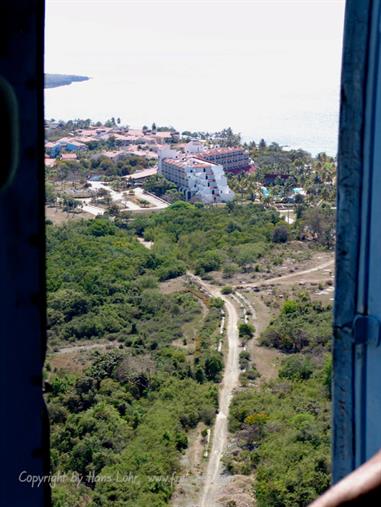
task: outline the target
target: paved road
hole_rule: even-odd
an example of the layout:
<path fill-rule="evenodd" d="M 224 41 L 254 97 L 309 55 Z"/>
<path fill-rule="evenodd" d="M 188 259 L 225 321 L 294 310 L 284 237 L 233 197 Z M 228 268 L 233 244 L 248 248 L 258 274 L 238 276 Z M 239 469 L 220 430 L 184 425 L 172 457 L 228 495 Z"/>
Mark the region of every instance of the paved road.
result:
<path fill-rule="evenodd" d="M 90 204 L 91 199 L 89 198 L 85 198 L 87 199 L 82 199 L 82 207 L 83 211 L 85 211 L 95 216 L 99 215 L 103 215 L 105 213 L 105 209 Z"/>
<path fill-rule="evenodd" d="M 110 192 L 110 196 L 113 202 L 121 204 L 126 207 L 130 211 L 155 210 L 161 209 L 165 209 L 169 205 L 165 200 L 161 199 L 150 193 L 145 193 L 142 187 L 136 187 L 134 190 L 135 195 L 137 198 L 145 200 L 151 205 L 145 208 L 140 206 L 136 203 L 129 199 L 128 191 L 123 191 L 121 192 L 115 191 L 107 184 L 103 182 L 95 181 L 89 181 L 92 189 L 95 190 L 103 189 Z"/>

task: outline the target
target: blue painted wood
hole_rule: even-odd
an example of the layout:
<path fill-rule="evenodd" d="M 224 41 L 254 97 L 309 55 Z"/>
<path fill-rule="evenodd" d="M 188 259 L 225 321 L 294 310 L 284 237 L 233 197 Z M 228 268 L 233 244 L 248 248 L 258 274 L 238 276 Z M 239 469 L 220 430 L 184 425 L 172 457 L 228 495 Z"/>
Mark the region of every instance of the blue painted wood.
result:
<path fill-rule="evenodd" d="M 366 236 L 361 244 L 363 254 L 361 269 L 362 275 L 363 291 L 359 299 L 358 310 L 381 318 L 381 215 L 381 80 L 381 38 L 380 34 L 381 2 L 373 2 L 373 9 L 371 15 L 371 26 L 369 47 L 367 88 L 366 92 L 367 100 L 364 129 L 364 173 L 367 185 L 363 185 L 363 220 L 367 223 Z M 357 466 L 368 459 L 381 448 L 381 391 L 380 387 L 381 375 L 381 347 L 368 340 L 362 357 L 358 357 L 355 368 L 363 368 L 362 389 L 359 397 L 354 400 L 359 409 L 356 413 L 356 421 L 363 429 L 361 444 L 356 455 Z"/>
<path fill-rule="evenodd" d="M 34 487 L 19 480 L 20 474 L 25 481 L 26 473 L 45 477 L 49 472 L 49 433 L 47 413 L 43 399 L 42 386 L 42 369 L 46 347 L 44 202 L 44 143 L 43 84 L 44 0 L 0 0 L 0 76 L 17 104 L 17 108 L 10 105 L 8 123 L 2 121 L 4 116 L 0 110 L 0 142 L 13 142 L 9 132 L 2 131 L 10 128 L 10 117 L 18 116 L 13 127 L 19 131 L 18 155 L 19 165 L 8 170 L 1 182 L 8 184 L 0 190 L 0 396 L 0 453 L 2 460 L 0 484 L 0 503 L 2 507 L 36 506 L 50 505 L 50 488 L 46 481 L 41 487 Z M 0 170 L 5 170 L 14 157 L 4 147 L 0 152 Z"/>
<path fill-rule="evenodd" d="M 380 131 L 379 126 L 381 119 L 378 76 L 379 62 L 379 22 L 380 0 L 348 0 L 346 10 L 342 76 L 338 170 L 336 276 L 336 293 L 334 315 L 334 335 L 333 354 L 334 362 L 333 385 L 333 482 L 337 481 L 349 473 L 381 447 L 381 432 L 377 430 L 381 423 L 381 406 L 378 386 L 381 379 L 381 348 L 374 343 L 367 345 L 367 336 L 357 337 L 361 343 L 355 345 L 352 325 L 356 315 L 373 315 L 381 319 L 381 264 L 376 262 L 381 256 L 381 220 L 376 218 L 381 217 Z M 365 325 L 361 332 L 367 334 Z"/>

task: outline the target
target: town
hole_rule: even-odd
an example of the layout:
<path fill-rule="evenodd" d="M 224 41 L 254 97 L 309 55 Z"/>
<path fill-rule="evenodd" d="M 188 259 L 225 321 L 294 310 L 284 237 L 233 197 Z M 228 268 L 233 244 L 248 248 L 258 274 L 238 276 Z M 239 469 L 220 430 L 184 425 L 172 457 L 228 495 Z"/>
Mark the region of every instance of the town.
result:
<path fill-rule="evenodd" d="M 107 213 L 118 214 L 125 212 L 139 213 L 158 211 L 178 200 L 207 204 L 220 205 L 239 200 L 258 201 L 274 207 L 290 224 L 294 220 L 296 207 L 306 201 L 330 201 L 334 206 L 335 172 L 335 160 L 323 153 L 314 160 L 307 152 L 281 147 L 275 143 L 267 145 L 263 139 L 258 143 L 242 143 L 239 135 L 228 128 L 216 133 L 194 132 L 178 132 L 172 127 L 157 127 L 154 122 L 151 128 L 144 126 L 140 129 L 121 125 L 120 119 L 113 118 L 103 124 L 99 122 L 92 124 L 90 120 L 79 120 L 66 122 L 46 121 L 46 155 L 45 162 L 48 186 L 47 198 L 50 208 L 56 207 L 54 217 L 59 209 L 78 214 L 95 216 Z M 52 209 L 47 214 L 52 218 Z"/>

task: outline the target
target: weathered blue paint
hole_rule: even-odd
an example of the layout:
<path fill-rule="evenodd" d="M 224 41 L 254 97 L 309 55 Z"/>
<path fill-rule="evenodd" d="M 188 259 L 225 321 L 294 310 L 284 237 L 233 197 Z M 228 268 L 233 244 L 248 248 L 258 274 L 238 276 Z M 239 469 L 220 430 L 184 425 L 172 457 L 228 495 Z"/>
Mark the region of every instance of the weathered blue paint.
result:
<path fill-rule="evenodd" d="M 381 1 L 372 3 L 368 52 L 366 103 L 364 130 L 364 161 L 362 201 L 362 223 L 366 225 L 361 240 L 359 280 L 359 289 L 358 312 L 381 318 L 381 267 L 380 263 L 381 247 L 381 201 L 380 197 L 381 185 L 381 46 L 380 27 Z M 381 434 L 380 430 L 381 416 L 381 391 L 380 387 L 381 349 L 371 338 L 369 329 L 366 342 L 363 348 L 363 354 L 356 357 L 355 369 L 362 370 L 362 381 L 359 396 L 355 398 L 356 414 L 356 422 L 362 427 L 361 441 L 355 453 L 356 465 L 359 465 L 381 448 Z"/>
<path fill-rule="evenodd" d="M 42 386 L 42 370 L 46 346 L 44 199 L 44 141 L 43 86 L 44 0 L 1 0 L 0 5 L 0 76 L 13 91 L 4 95 L 0 104 L 0 142 L 10 143 L 12 149 L 16 149 L 18 153 L 9 153 L 9 147 L 2 146 L 0 153 L 0 169 L 4 171 L 8 167 L 0 194 L 0 392 L 0 453 L 2 460 L 0 487 L 0 506 L 36 506 L 50 505 L 50 489 L 46 482 L 40 487 L 33 488 L 19 480 L 20 473 L 25 470 L 35 476 L 46 476 L 49 472 L 49 433 L 47 413 L 43 399 Z M 8 122 L 4 121 L 4 107 L 8 109 Z M 15 101 L 18 106 L 6 103 L 3 99 Z M 11 130 L 4 133 L 2 129 L 16 129 L 13 134 Z M 19 142 L 14 138 L 18 131 Z"/>
<path fill-rule="evenodd" d="M 381 318 L 381 267 L 378 260 L 381 254 L 381 221 L 376 219 L 381 216 L 381 133 L 380 129 L 381 115 L 379 70 L 380 66 L 380 0 L 347 0 L 341 93 L 340 131 L 338 168 L 336 296 L 335 300 L 333 357 L 334 361 L 333 388 L 333 477 L 334 483 L 353 470 L 381 447 L 381 391 L 379 387 L 381 376 L 381 348 L 374 337 L 377 318 Z"/>

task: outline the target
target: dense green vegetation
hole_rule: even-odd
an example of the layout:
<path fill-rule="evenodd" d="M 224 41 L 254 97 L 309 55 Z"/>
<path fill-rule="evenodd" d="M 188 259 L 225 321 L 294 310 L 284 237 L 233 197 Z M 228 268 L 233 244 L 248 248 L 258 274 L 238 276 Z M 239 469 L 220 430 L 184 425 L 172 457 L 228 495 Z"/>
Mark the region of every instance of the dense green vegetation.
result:
<path fill-rule="evenodd" d="M 111 177 L 124 176 L 148 168 L 152 166 L 152 161 L 138 155 L 130 154 L 121 155 L 118 159 L 112 159 L 104 155 L 99 154 L 91 156 L 90 155 L 82 156 L 77 160 L 58 160 L 54 167 L 47 169 L 47 177 L 52 181 L 75 181 L 84 180 L 91 176 L 98 176 L 106 180 Z M 110 148 L 108 145 L 106 148 Z"/>
<path fill-rule="evenodd" d="M 306 380 L 295 380 L 282 378 L 267 385 L 260 390 L 251 388 L 235 396 L 231 409 L 230 430 L 235 432 L 239 442 L 240 450 L 236 456 L 230 457 L 226 461 L 228 468 L 235 473 L 249 473 L 256 469 L 255 495 L 259 507 L 282 506 L 286 507 L 305 506 L 315 499 L 330 485 L 330 431 L 330 406 L 325 374 L 317 368 L 313 375 Z"/>
<path fill-rule="evenodd" d="M 215 386 L 209 383 L 199 384 L 177 368 L 183 360 L 174 353 L 168 350 L 161 359 L 154 360 L 151 354 L 131 355 L 131 352 L 118 350 L 98 357 L 89 369 L 79 376 L 52 376 L 48 384 L 49 390 L 47 397 L 52 427 L 51 446 L 53 470 L 57 473 L 78 474 L 82 479 L 82 489 L 71 491 L 66 484 L 54 489 L 55 506 L 79 505 L 79 498 L 91 497 L 93 505 L 138 506 L 155 505 L 159 506 L 166 505 L 174 486 L 174 475 L 178 470 L 180 452 L 187 447 L 187 430 L 201 421 L 209 425 L 213 420 L 217 402 L 217 392 Z M 95 475 L 100 477 L 96 483 Z"/>
<path fill-rule="evenodd" d="M 262 334 L 260 338 L 261 345 L 272 346 L 286 352 L 303 352 L 307 351 L 315 354 L 319 354 L 329 346 L 332 333 L 332 313 L 331 306 L 324 306 L 320 301 L 312 301 L 308 294 L 301 293 L 296 300 L 289 300 L 285 302 L 279 315 L 268 327 Z"/>
<path fill-rule="evenodd" d="M 331 309 L 312 301 L 304 293 L 296 299 L 285 302 L 279 315 L 262 334 L 263 344 L 277 347 L 288 352 L 299 352 L 284 357 L 280 366 L 278 378 L 266 384 L 247 389 L 235 395 L 230 411 L 229 428 L 236 436 L 237 450 L 225 457 L 226 468 L 234 473 L 249 474 L 255 471 L 255 493 L 258 507 L 304 507 L 319 496 L 330 485 L 330 382 L 331 368 L 329 349 Z"/>
<path fill-rule="evenodd" d="M 131 226 L 136 233 L 148 240 L 153 240 L 155 244 L 153 251 L 159 258 L 164 258 L 169 255 L 177 258 L 178 262 L 191 268 L 198 274 L 202 275 L 208 272 L 217 270 L 244 271 L 249 271 L 254 269 L 255 264 L 270 248 L 273 232 L 277 224 L 287 227 L 280 219 L 276 211 L 266 209 L 261 205 L 252 204 L 247 206 L 232 205 L 225 208 L 194 205 L 187 203 L 175 203 L 163 212 L 149 217 L 140 217 L 134 220 Z"/>
<path fill-rule="evenodd" d="M 162 212 L 132 219 L 119 217 L 112 221 L 105 218 L 69 223 L 59 227 L 47 224 L 48 300 L 48 329 L 50 350 L 56 350 L 64 344 L 108 342 L 109 348 L 93 352 L 86 365 L 73 373 L 66 373 L 48 365 L 45 377 L 46 396 L 51 420 L 52 464 L 54 473 L 77 473 L 82 480 L 79 488 L 66 483 L 54 488 L 54 506 L 72 505 L 146 507 L 167 505 L 172 492 L 181 454 L 188 445 L 187 431 L 199 424 L 211 425 L 217 406 L 217 386 L 223 370 L 223 356 L 217 350 L 222 300 L 204 296 L 192 285 L 163 294 L 160 283 L 185 274 L 188 268 L 203 276 L 218 269 L 224 273 L 257 271 L 259 261 L 281 245 L 286 232 L 288 241 L 298 229 L 284 224 L 275 211 L 258 204 L 213 207 L 177 202 Z M 297 354 L 289 356 L 280 369 L 278 380 L 260 390 L 251 388 L 238 394 L 234 399 L 230 424 L 240 443 L 239 455 L 228 458 L 227 465 L 232 472 L 248 473 L 257 469 L 257 496 L 261 506 L 304 505 L 326 487 L 328 479 L 329 405 L 327 383 L 329 369 L 325 365 L 328 346 L 330 309 L 311 301 L 306 295 L 300 295 L 294 300 L 286 301 L 279 315 L 261 337 L 264 343 Z M 256 380 L 258 374 L 247 352 L 239 357 L 246 383 Z M 242 322 L 239 331 L 242 342 L 250 339 L 256 329 Z M 155 243 L 150 251 L 136 240 L 136 234 Z M 106 478 L 96 483 L 93 473 Z"/>
<path fill-rule="evenodd" d="M 68 341 L 108 339 L 113 346 L 111 351 L 95 352 L 85 371 L 67 374 L 48 366 L 46 374 L 46 395 L 51 421 L 52 463 L 54 473 L 78 474 L 82 479 L 81 488 L 75 488 L 66 483 L 54 488 L 55 506 L 78 505 L 88 497 L 90 505 L 111 505 L 127 506 L 166 505 L 174 486 L 173 474 L 178 470 L 180 453 L 187 447 L 187 431 L 201 421 L 208 426 L 212 423 L 217 405 L 217 387 L 223 366 L 222 355 L 216 351 L 221 305 L 218 299 L 204 302 L 208 305 L 207 315 L 203 319 L 196 287 L 164 295 L 158 289 L 159 280 L 177 275 L 185 269 L 176 258 L 157 254 L 148 250 L 127 233 L 105 218 L 68 224 L 61 227 L 47 225 L 49 346 L 55 348 Z M 180 339 L 185 340 L 184 327 L 189 324 L 198 329 L 193 353 L 173 344 Z M 96 483 L 93 474 L 114 479 Z"/>
<path fill-rule="evenodd" d="M 161 175 L 157 174 L 148 178 L 144 184 L 144 189 L 172 203 L 183 199 L 183 194 L 177 190 L 176 185 Z"/>
<path fill-rule="evenodd" d="M 334 158 L 321 153 L 315 157 L 303 150 L 283 150 L 281 146 L 274 142 L 268 145 L 263 139 L 258 145 L 254 142 L 244 145 L 254 162 L 256 169 L 255 173 L 244 174 L 229 177 L 229 185 L 236 193 L 239 198 L 253 201 L 258 199 L 270 204 L 274 201 L 279 202 L 293 202 L 297 204 L 307 203 L 315 205 L 325 203 L 333 205 L 335 201 L 336 191 L 335 179 L 336 173 L 336 163 Z M 299 194 L 292 197 L 292 191 L 294 187 L 304 188 L 306 195 Z M 265 196 L 259 190 L 261 185 L 268 187 L 269 195 Z"/>

